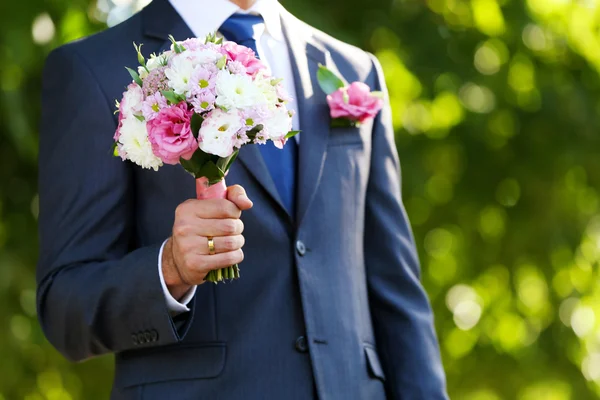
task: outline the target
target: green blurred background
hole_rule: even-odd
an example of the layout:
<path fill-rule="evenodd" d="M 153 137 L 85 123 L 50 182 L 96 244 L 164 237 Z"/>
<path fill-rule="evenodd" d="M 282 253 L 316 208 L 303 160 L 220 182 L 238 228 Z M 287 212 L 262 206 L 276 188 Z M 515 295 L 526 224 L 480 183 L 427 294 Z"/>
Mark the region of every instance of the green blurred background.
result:
<path fill-rule="evenodd" d="M 451 398 L 463 400 L 553 400 L 600 398 L 600 282 L 598 272 L 600 257 L 600 139 L 600 1 L 591 0 L 282 0 L 285 6 L 302 19 L 331 34 L 377 54 L 384 68 L 389 88 L 403 172 L 404 197 L 422 259 L 423 281 L 432 299 Z M 19 399 L 35 400 L 108 399 L 112 376 L 112 358 L 106 357 L 76 365 L 68 363 L 46 342 L 36 320 L 34 271 L 37 254 L 36 223 L 37 211 L 36 176 L 40 82 L 44 58 L 52 48 L 118 23 L 145 4 L 140 0 L 3 0 L 0 4 L 0 134 L 0 400 Z"/>

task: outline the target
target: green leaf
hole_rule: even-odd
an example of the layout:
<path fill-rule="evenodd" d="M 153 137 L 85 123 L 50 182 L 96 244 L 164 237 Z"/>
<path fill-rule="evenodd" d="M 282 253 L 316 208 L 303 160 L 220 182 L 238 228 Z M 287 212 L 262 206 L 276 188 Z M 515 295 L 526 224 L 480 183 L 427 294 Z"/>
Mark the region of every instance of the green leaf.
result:
<path fill-rule="evenodd" d="M 231 155 L 227 164 L 224 170 L 225 172 L 229 171 L 230 168 L 233 163 L 236 159 L 239 153 L 239 150 L 237 150 Z"/>
<path fill-rule="evenodd" d="M 111 147 L 111 152 L 114 157 L 119 157 L 118 147 L 118 143 L 116 142 L 114 142 Z"/>
<path fill-rule="evenodd" d="M 135 115 L 134 113 L 134 115 L 139 121 L 144 122 L 145 120 L 144 116 L 140 115 Z"/>
<path fill-rule="evenodd" d="M 223 69 L 225 66 L 227 61 L 227 57 L 226 56 L 222 56 L 217 62 L 216 65 L 218 69 Z"/>
<path fill-rule="evenodd" d="M 252 140 L 255 138 L 257 133 L 261 131 L 264 127 L 262 124 L 256 125 L 256 126 L 250 130 L 246 132 L 247 136 Z"/>
<path fill-rule="evenodd" d="M 218 168 L 216 164 L 212 161 L 208 161 L 199 169 L 197 173 L 196 178 L 205 177 L 208 179 L 210 185 L 217 183 L 223 179 L 225 174 L 222 170 Z"/>
<path fill-rule="evenodd" d="M 289 132 L 285 135 L 285 139 L 289 139 L 295 136 L 302 131 L 291 131 Z"/>
<path fill-rule="evenodd" d="M 198 137 L 200 128 L 204 119 L 203 118 L 200 114 L 194 113 L 191 118 L 190 125 L 191 131 L 195 138 L 197 139 Z"/>
<path fill-rule="evenodd" d="M 125 67 L 131 76 L 134 81 L 141 87 L 142 85 L 142 81 L 137 72 L 134 70 L 128 67 Z"/>
<path fill-rule="evenodd" d="M 356 127 L 360 125 L 357 121 L 353 121 L 346 118 L 335 118 L 331 120 L 331 122 L 330 126 L 333 127 Z"/>
<path fill-rule="evenodd" d="M 324 66 L 319 64 L 317 75 L 318 82 L 322 90 L 328 95 L 345 86 L 347 84 L 341 79 L 333 72 Z"/>
<path fill-rule="evenodd" d="M 219 158 L 216 163 L 217 167 L 222 171 L 225 173 L 227 172 L 235 159 L 236 159 L 239 152 L 240 151 L 236 150 L 228 157 L 223 158 Z"/>
<path fill-rule="evenodd" d="M 166 99 L 172 104 L 177 104 L 181 101 L 184 100 L 172 90 L 167 90 L 169 91 L 161 91 L 161 92 Z"/>
<path fill-rule="evenodd" d="M 169 35 L 169 39 L 173 45 L 173 50 L 178 54 L 185 50 L 185 49 L 183 46 L 179 45 L 175 39 L 172 35 Z"/>

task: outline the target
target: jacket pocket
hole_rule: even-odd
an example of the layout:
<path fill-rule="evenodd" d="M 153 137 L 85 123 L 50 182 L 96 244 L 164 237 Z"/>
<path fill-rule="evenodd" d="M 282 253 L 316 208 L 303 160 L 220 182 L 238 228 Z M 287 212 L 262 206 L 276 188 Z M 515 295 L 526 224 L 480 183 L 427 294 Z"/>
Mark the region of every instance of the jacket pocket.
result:
<path fill-rule="evenodd" d="M 116 355 L 115 385 L 118 389 L 138 385 L 176 380 L 215 378 L 221 374 L 224 368 L 226 359 L 226 344 L 222 342 L 211 342 L 209 343 L 193 344 L 173 346 L 152 349 L 144 352 L 139 351 L 123 353 Z"/>
<path fill-rule="evenodd" d="M 354 127 L 331 127 L 330 135 L 328 143 L 328 147 L 341 146 L 356 146 L 360 147 L 364 146 L 362 136 L 361 138 L 360 128 Z"/>
<path fill-rule="evenodd" d="M 369 373 L 372 377 L 377 378 L 385 382 L 385 376 L 375 347 L 369 344 L 365 343 L 364 345 L 364 349 L 367 361 L 368 369 L 369 369 Z"/>

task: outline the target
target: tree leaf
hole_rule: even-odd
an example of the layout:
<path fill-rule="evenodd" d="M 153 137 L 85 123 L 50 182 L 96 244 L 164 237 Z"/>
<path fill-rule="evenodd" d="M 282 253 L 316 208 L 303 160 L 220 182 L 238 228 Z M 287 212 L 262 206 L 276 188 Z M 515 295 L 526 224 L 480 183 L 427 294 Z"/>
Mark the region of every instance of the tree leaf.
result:
<path fill-rule="evenodd" d="M 142 85 L 142 81 L 137 72 L 132 69 L 128 67 L 125 67 L 131 76 L 134 81 L 141 87 Z"/>
<path fill-rule="evenodd" d="M 323 65 L 319 65 L 317 76 L 318 82 L 322 90 L 328 95 L 345 86 L 347 84 L 333 72 Z"/>
<path fill-rule="evenodd" d="M 195 138 L 197 139 L 198 137 L 200 128 L 202 123 L 204 119 L 203 118 L 200 114 L 194 113 L 191 118 L 190 125 L 191 131 Z"/>

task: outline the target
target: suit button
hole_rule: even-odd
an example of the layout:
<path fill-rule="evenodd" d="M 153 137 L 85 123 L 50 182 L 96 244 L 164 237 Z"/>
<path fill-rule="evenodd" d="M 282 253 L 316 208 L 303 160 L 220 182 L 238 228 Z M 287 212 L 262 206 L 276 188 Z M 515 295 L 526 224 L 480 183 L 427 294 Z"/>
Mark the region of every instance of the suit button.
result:
<path fill-rule="evenodd" d="M 304 243 L 302 241 L 298 240 L 296 243 L 296 248 L 297 252 L 300 256 L 304 256 L 306 252 L 306 247 Z"/>
<path fill-rule="evenodd" d="M 137 335 L 136 334 L 132 334 L 132 341 L 134 345 L 138 345 L 139 344 Z"/>
<path fill-rule="evenodd" d="M 139 344 L 143 344 L 146 343 L 146 339 L 144 333 L 142 332 L 143 333 L 138 333 L 137 337 L 138 341 Z"/>
<path fill-rule="evenodd" d="M 296 350 L 301 353 L 305 353 L 308 351 L 308 347 L 306 338 L 305 336 L 301 336 L 296 339 L 295 346 Z"/>
<path fill-rule="evenodd" d="M 146 343 L 149 343 L 153 341 L 152 338 L 152 336 L 150 332 L 149 331 L 145 331 L 147 332 L 144 332 L 144 336 Z"/>
<path fill-rule="evenodd" d="M 158 341 L 158 336 L 159 336 L 157 331 L 155 330 L 151 330 L 150 333 L 151 337 L 151 341 L 154 342 Z"/>

